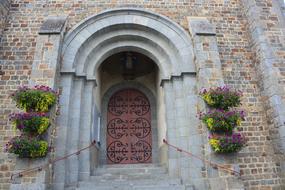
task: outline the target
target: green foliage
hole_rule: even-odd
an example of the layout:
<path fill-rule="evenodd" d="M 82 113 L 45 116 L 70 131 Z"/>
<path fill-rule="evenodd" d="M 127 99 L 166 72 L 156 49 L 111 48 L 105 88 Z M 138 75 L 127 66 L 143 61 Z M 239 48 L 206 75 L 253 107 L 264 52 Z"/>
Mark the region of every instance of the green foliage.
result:
<path fill-rule="evenodd" d="M 13 153 L 19 155 L 19 157 L 24 158 L 35 158 L 42 157 L 46 156 L 46 155 L 48 151 L 48 142 L 41 140 L 37 140 L 36 138 L 32 138 L 27 136 L 17 136 L 19 137 L 15 137 L 9 141 L 6 145 L 6 151 L 10 153 Z"/>
<path fill-rule="evenodd" d="M 44 112 L 48 112 L 52 106 L 56 103 L 58 94 L 53 90 L 47 86 L 42 85 L 38 85 L 31 88 L 26 86 L 22 86 L 15 92 L 11 95 L 12 99 L 16 102 L 17 107 L 23 110 L 28 113 L 14 113 L 10 114 L 10 121 L 12 121 L 13 125 L 22 132 L 22 135 L 14 138 L 9 141 L 6 145 L 6 151 L 12 153 L 19 155 L 19 157 L 32 158 L 45 157 L 48 151 L 48 144 L 46 141 L 38 139 L 41 135 L 45 133 L 48 128 L 50 124 L 50 121 L 47 114 Z"/>
<path fill-rule="evenodd" d="M 47 92 L 41 91 L 34 89 L 28 89 L 30 90 L 22 91 L 21 91 L 15 94 L 15 96 L 13 96 L 13 101 L 14 99 L 16 103 L 18 108 L 22 109 L 27 112 L 32 112 L 30 111 L 37 112 L 48 112 L 52 105 L 53 106 L 56 102 L 56 96 L 55 94 L 51 92 Z"/>
<path fill-rule="evenodd" d="M 46 114 L 42 113 L 14 113 L 10 115 L 10 119 L 16 128 L 25 133 L 25 134 L 40 135 L 44 133 L 48 128 L 50 124 L 49 119 Z"/>
<path fill-rule="evenodd" d="M 223 132 L 232 133 L 232 132 L 236 126 L 240 126 L 241 125 L 241 121 L 244 120 L 244 112 L 242 111 L 232 111 L 214 110 L 210 110 L 209 112 L 204 114 L 200 114 L 200 118 L 206 125 L 208 129 L 212 132 L 219 132 L 217 133 Z"/>
<path fill-rule="evenodd" d="M 210 108 L 209 112 L 204 114 L 200 113 L 200 118 L 210 131 L 212 135 L 209 136 L 209 143 L 215 153 L 230 153 L 239 151 L 245 143 L 245 138 L 239 133 L 233 133 L 235 127 L 241 125 L 241 121 L 245 119 L 245 113 L 242 111 L 229 111 L 229 108 L 239 106 L 241 103 L 241 99 L 240 101 L 242 95 L 241 91 L 237 91 L 225 86 L 223 87 L 211 88 L 208 90 L 204 89 L 200 91 L 200 95 L 205 102 Z"/>
<path fill-rule="evenodd" d="M 218 109 L 227 110 L 231 107 L 235 107 L 240 105 L 241 103 L 240 96 L 241 98 L 242 94 L 240 91 L 236 91 L 231 89 L 228 87 L 218 87 L 216 88 L 212 88 L 208 90 L 204 89 L 200 92 L 200 94 L 203 99 L 209 107 Z"/>
<path fill-rule="evenodd" d="M 209 142 L 213 150 L 217 153 L 231 153 L 239 151 L 243 146 L 245 143 L 245 138 L 239 133 L 235 133 L 235 134 L 224 136 L 217 136 L 213 135 L 209 137 Z"/>

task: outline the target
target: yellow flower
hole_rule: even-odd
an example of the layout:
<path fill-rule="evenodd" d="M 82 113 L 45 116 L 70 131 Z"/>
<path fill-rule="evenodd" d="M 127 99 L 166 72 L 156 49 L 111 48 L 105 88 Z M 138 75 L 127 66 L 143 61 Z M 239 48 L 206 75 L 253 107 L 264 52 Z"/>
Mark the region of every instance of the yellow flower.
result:
<path fill-rule="evenodd" d="M 17 120 L 13 120 L 12 123 L 13 130 L 16 131 L 17 130 L 17 126 L 18 124 Z"/>
<path fill-rule="evenodd" d="M 41 123 L 38 129 L 38 134 L 41 134 L 46 131 L 46 130 L 49 126 L 49 119 L 46 117 L 45 117 L 41 119 Z"/>
<path fill-rule="evenodd" d="M 46 155 L 48 148 L 48 143 L 45 141 L 39 141 L 38 144 L 39 148 L 33 149 L 32 149 L 30 153 L 30 157 L 34 158 L 37 157 L 41 157 Z"/>
<path fill-rule="evenodd" d="M 36 111 L 47 112 L 49 110 L 49 106 L 53 105 L 55 103 L 56 99 L 55 95 L 51 93 L 43 93 L 41 94 L 36 106 Z"/>
<path fill-rule="evenodd" d="M 40 146 L 39 155 L 41 156 L 45 156 L 45 155 L 47 152 L 48 147 L 48 143 L 45 141 L 41 141 L 39 142 Z"/>
<path fill-rule="evenodd" d="M 207 102 L 208 105 L 213 105 L 214 103 L 214 102 L 211 97 L 210 93 L 207 93 L 203 95 L 203 99 Z"/>
<path fill-rule="evenodd" d="M 236 122 L 237 126 L 240 126 L 241 124 L 241 119 L 239 117 Z"/>
<path fill-rule="evenodd" d="M 212 147 L 213 148 L 215 152 L 219 152 L 220 150 L 219 140 L 215 139 L 210 139 L 209 142 Z"/>
<path fill-rule="evenodd" d="M 207 125 L 209 128 L 210 129 L 212 129 L 214 123 L 214 119 L 212 118 L 208 118 L 206 121 Z"/>

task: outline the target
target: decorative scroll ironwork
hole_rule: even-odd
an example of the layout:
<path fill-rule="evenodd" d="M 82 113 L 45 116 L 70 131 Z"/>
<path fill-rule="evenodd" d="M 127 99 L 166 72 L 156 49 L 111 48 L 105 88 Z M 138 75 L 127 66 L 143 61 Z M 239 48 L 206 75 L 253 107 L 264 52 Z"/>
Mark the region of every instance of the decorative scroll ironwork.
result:
<path fill-rule="evenodd" d="M 123 137 L 124 135 L 127 136 L 128 136 L 128 122 L 126 119 L 125 121 L 119 118 L 114 118 L 116 119 L 112 119 L 108 124 L 107 126 L 107 130 L 108 136 L 109 134 L 112 138 L 116 139 L 119 139 Z"/>
<path fill-rule="evenodd" d="M 151 145 L 152 141 L 151 130 L 151 118 L 150 105 L 148 99 L 140 92 L 136 90 L 132 89 L 126 89 L 118 92 L 113 95 L 110 100 L 108 105 L 108 109 L 107 140 L 107 151 L 108 163 L 121 163 L 125 164 L 130 163 L 147 163 L 151 162 L 152 153 L 152 149 Z"/>
<path fill-rule="evenodd" d="M 133 100 L 132 100 L 130 104 L 130 108 L 129 110 L 131 114 L 134 113 L 139 116 L 142 116 L 149 112 L 150 108 L 150 106 L 149 101 L 145 98 L 147 97 L 140 96 L 135 97 Z"/>
<path fill-rule="evenodd" d="M 125 144 L 119 141 L 113 141 L 107 148 L 107 155 L 108 159 L 114 163 L 120 163 L 124 160 L 128 160 L 128 143 L 125 143 Z"/>
<path fill-rule="evenodd" d="M 151 130 L 151 125 L 149 121 L 144 118 L 138 118 L 134 120 L 130 120 L 130 134 L 131 136 L 135 135 L 136 137 L 142 139 L 140 138 L 144 138 L 146 137 L 150 134 Z"/>
<path fill-rule="evenodd" d="M 149 102 L 146 97 L 140 95 L 134 98 L 123 97 L 120 95 L 114 95 L 110 100 L 108 107 L 108 111 L 112 113 L 114 115 L 119 116 L 125 113 L 130 113 L 130 114 L 134 113 L 139 116 L 143 116 L 144 115 L 150 111 L 150 106 Z"/>
<path fill-rule="evenodd" d="M 130 133 L 130 136 L 135 136 L 138 138 L 144 138 L 148 136 L 150 134 L 151 130 L 151 126 L 148 120 L 147 120 L 143 118 L 132 119 L 128 121 L 129 120 L 125 120 L 125 121 L 119 118 L 115 118 L 108 123 L 107 128 L 107 132 L 111 137 L 115 139 L 119 139 L 125 136 L 127 137 Z"/>
<path fill-rule="evenodd" d="M 114 95 L 116 96 L 112 96 L 109 102 L 108 109 L 109 112 L 116 116 L 119 116 L 123 114 L 124 113 L 128 113 L 128 101 L 127 97 L 123 97 L 119 95 Z"/>
<path fill-rule="evenodd" d="M 139 140 L 141 141 L 136 142 L 135 144 L 131 144 L 131 160 L 134 160 L 141 163 L 146 163 L 151 158 L 152 154 L 152 148 L 150 144 L 145 141 Z"/>

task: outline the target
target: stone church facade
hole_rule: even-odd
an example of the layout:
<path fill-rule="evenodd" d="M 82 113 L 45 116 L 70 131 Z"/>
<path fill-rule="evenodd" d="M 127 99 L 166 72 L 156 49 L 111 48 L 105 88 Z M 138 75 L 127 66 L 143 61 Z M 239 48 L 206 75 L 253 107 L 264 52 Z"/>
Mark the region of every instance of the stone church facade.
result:
<path fill-rule="evenodd" d="M 152 185 L 152 189 L 167 189 L 222 190 L 226 189 L 237 190 L 285 190 L 285 21 L 285 6 L 282 0 L 100 0 L 73 1 L 63 0 L 46 1 L 42 0 L 1 0 L 0 5 L 0 32 L 1 36 L 0 49 L 0 109 L 0 189 L 100 189 L 98 183 L 92 182 L 96 173 L 104 176 L 110 166 L 120 164 L 120 172 L 129 167 L 134 177 L 141 167 L 147 172 L 149 165 L 166 169 L 164 174 L 150 172 L 150 176 L 166 176 L 170 179 L 179 179 L 179 186 Z M 54 118 L 48 137 L 52 150 L 45 159 L 21 159 L 14 155 L 3 151 L 5 143 L 12 137 L 16 135 L 8 119 L 9 114 L 17 110 L 9 95 L 20 85 L 44 84 L 60 91 L 60 114 Z M 207 109 L 199 94 L 200 89 L 226 85 L 243 92 L 241 109 L 245 110 L 246 117 L 242 124 L 241 130 L 247 139 L 246 146 L 238 153 L 226 155 L 214 154 L 208 143 L 208 132 L 197 116 L 198 113 Z M 123 119 L 132 118 L 128 121 L 138 121 L 148 128 L 141 133 L 143 141 L 132 145 L 138 149 L 142 147 L 148 153 L 132 161 L 132 155 L 126 155 L 128 161 L 121 162 L 122 156 L 114 157 L 111 152 L 113 145 L 119 148 L 117 136 L 110 135 L 109 123 L 116 121 L 118 113 L 123 113 L 125 109 L 117 109 L 113 104 L 124 100 L 124 96 L 144 104 L 144 109 L 132 111 L 138 115 L 144 115 L 139 120 L 132 114 L 124 115 Z M 54 164 L 48 164 L 52 160 L 75 152 L 80 149 L 88 146 L 93 140 L 97 142 L 95 146 Z M 40 171 L 26 172 L 22 177 L 14 176 L 11 180 L 11 175 L 39 165 L 48 165 Z M 174 145 L 193 154 L 192 156 L 180 152 L 163 143 L 163 139 Z M 117 180 L 115 174 L 111 180 L 105 182 L 110 183 Z M 121 130 L 127 137 L 132 132 Z M 225 168 L 240 174 L 226 171 Z M 209 163 L 217 163 L 220 167 Z M 125 189 L 133 189 L 127 185 Z M 118 179 L 123 175 L 117 174 Z"/>

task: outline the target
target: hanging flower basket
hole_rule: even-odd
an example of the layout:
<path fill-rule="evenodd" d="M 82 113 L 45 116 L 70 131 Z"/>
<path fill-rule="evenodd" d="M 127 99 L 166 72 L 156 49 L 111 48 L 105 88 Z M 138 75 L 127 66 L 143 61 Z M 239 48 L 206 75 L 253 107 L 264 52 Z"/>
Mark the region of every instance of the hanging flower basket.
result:
<path fill-rule="evenodd" d="M 33 135 L 40 135 L 44 133 L 48 128 L 50 124 L 49 118 L 48 118 L 47 114 L 43 113 L 14 113 L 10 115 L 10 120 L 16 128 L 23 132 L 27 134 L 27 133 Z"/>
<path fill-rule="evenodd" d="M 241 125 L 241 121 L 244 120 L 245 116 L 245 115 L 244 111 L 226 111 L 218 109 L 213 109 L 215 110 L 210 110 L 208 113 L 200 114 L 200 118 L 207 127 L 210 130 L 208 131 L 219 133 L 223 132 L 225 133 L 226 132 L 231 134 L 235 127 Z"/>
<path fill-rule="evenodd" d="M 22 109 L 26 112 L 48 112 L 49 110 L 56 102 L 57 95 L 55 91 L 50 88 L 46 86 L 40 85 L 41 86 L 36 86 L 32 88 L 26 87 L 28 86 L 21 87 L 14 93 L 11 95 L 13 100 L 16 102 L 18 108 Z"/>
<path fill-rule="evenodd" d="M 25 136 L 19 136 L 12 138 L 6 145 L 6 152 L 13 153 L 19 155 L 19 157 L 24 158 L 35 158 L 44 157 L 47 155 L 48 149 L 48 142 L 42 140 L 38 140 L 35 138 L 33 138 Z"/>
<path fill-rule="evenodd" d="M 241 91 L 237 91 L 229 88 L 230 87 L 225 86 L 224 87 L 210 88 L 209 90 L 203 89 L 200 93 L 200 95 L 209 107 L 212 108 L 227 110 L 231 107 L 236 107 L 240 105 L 241 104 L 241 100 L 240 99 L 242 95 Z"/>
<path fill-rule="evenodd" d="M 231 135 L 222 136 L 214 135 L 210 135 L 209 138 L 209 142 L 214 152 L 219 153 L 231 153 L 239 151 L 244 145 L 245 143 L 245 138 L 239 133 L 235 133 Z"/>

